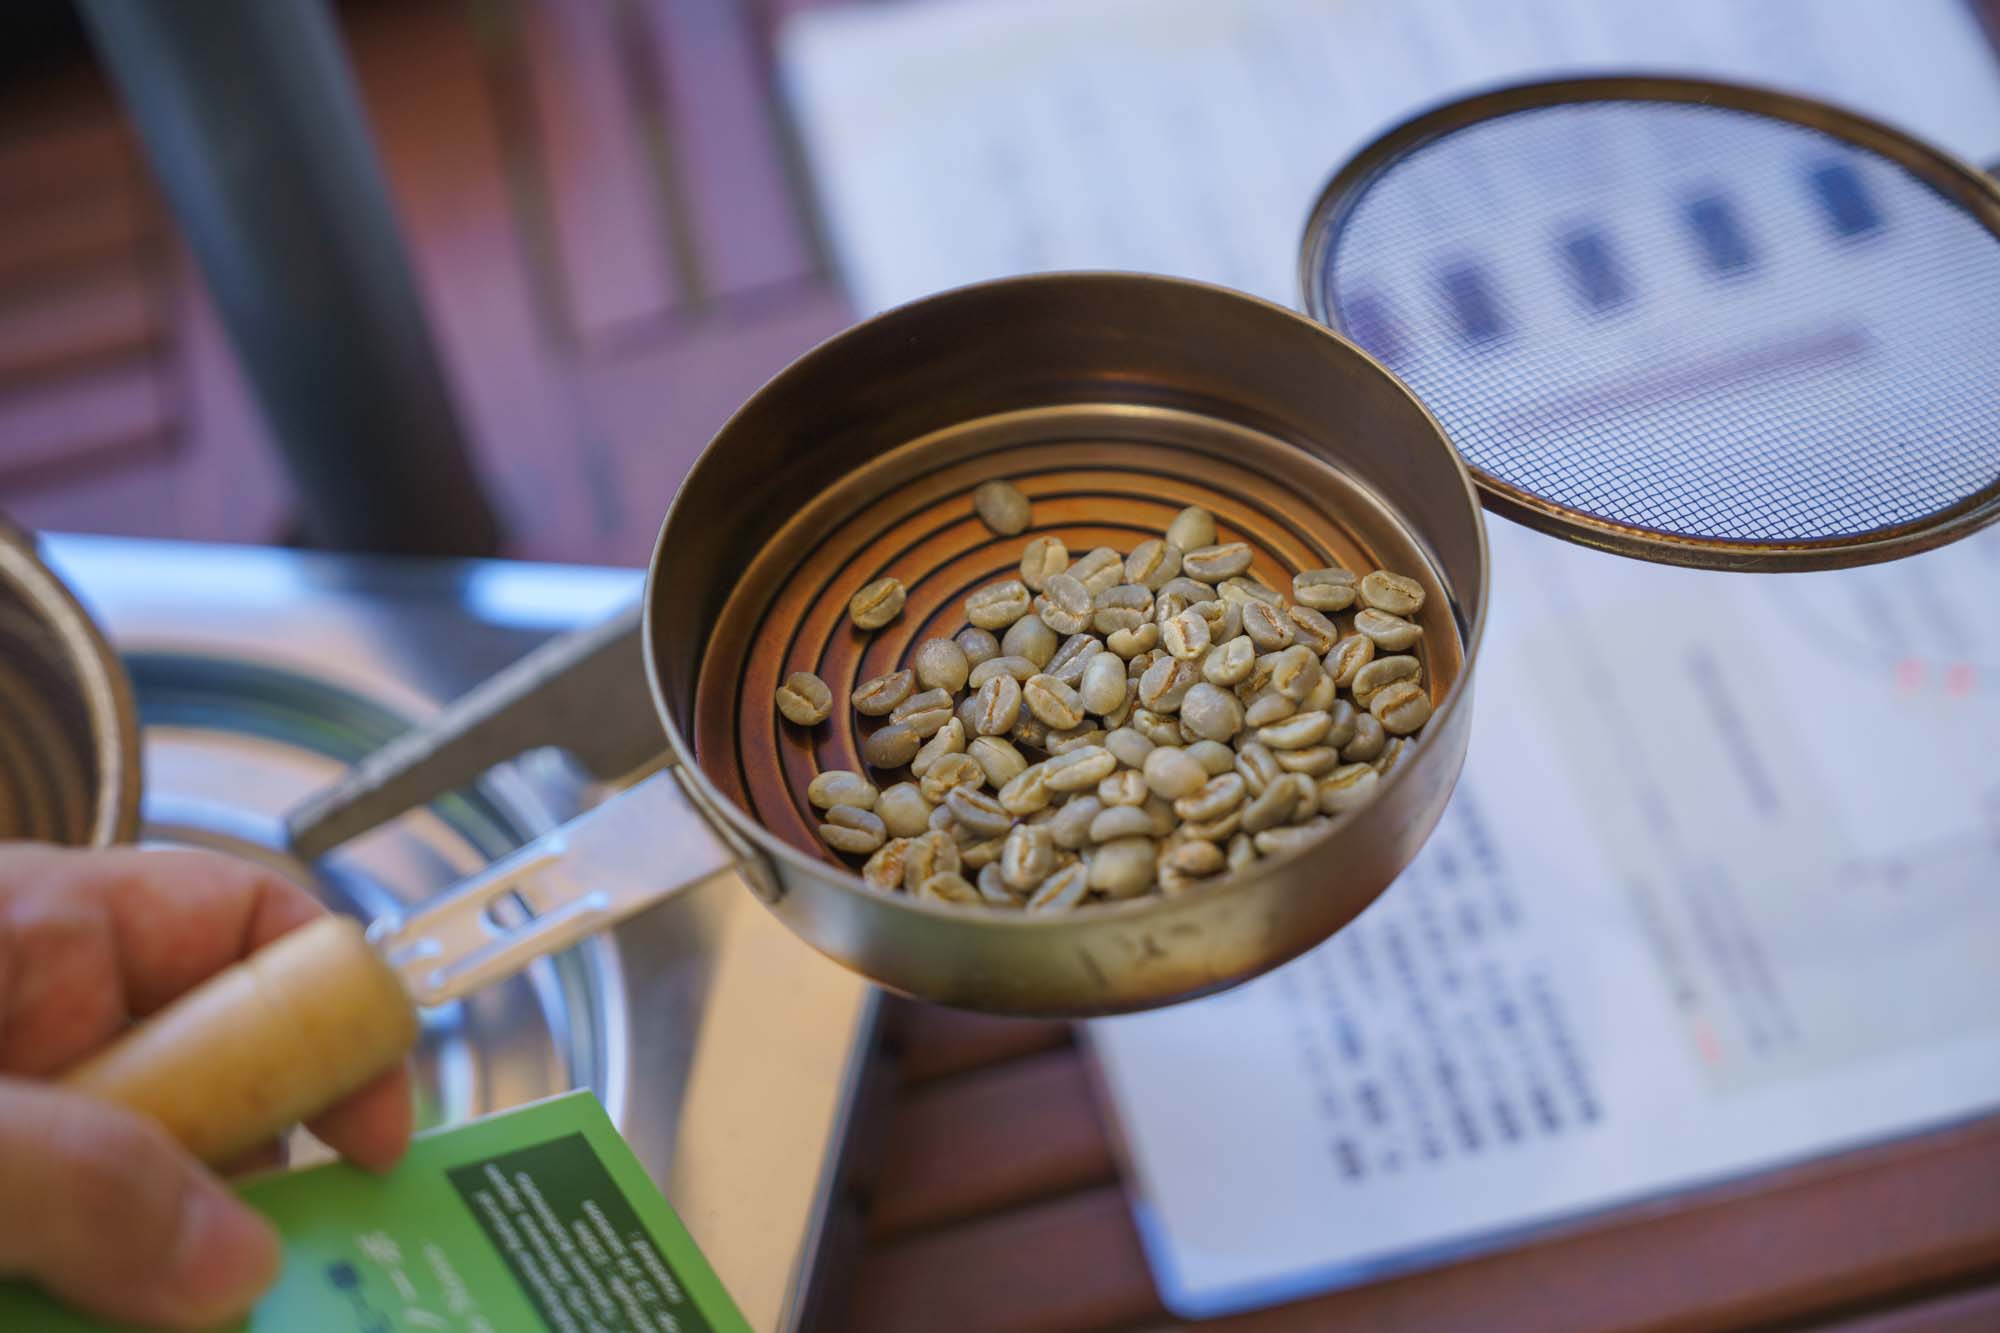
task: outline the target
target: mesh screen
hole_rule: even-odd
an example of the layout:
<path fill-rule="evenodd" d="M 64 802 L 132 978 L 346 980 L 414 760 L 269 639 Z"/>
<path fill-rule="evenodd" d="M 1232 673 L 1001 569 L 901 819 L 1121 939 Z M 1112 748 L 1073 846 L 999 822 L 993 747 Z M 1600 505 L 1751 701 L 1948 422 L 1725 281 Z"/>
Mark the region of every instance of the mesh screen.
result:
<path fill-rule="evenodd" d="M 1396 371 L 1443 422 L 1471 465 L 1515 487 L 1595 518 L 1691 538 L 1750 544 L 1846 538 L 1919 520 L 2000 482 L 2000 241 L 1976 219 L 1895 162 L 1813 129 L 1735 110 L 1664 102 L 1587 102 L 1516 112 L 1439 137 L 1396 162 L 1369 183 L 1331 247 L 1321 295 L 1336 324 Z"/>

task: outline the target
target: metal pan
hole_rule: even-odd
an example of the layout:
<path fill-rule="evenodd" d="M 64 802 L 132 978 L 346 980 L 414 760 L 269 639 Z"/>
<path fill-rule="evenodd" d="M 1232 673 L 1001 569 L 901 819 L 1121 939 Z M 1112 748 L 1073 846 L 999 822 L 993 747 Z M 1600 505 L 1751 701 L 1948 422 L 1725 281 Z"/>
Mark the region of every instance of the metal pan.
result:
<path fill-rule="evenodd" d="M 539 919 L 583 909 L 580 931 L 656 898 L 665 883 L 733 868 L 789 927 L 832 958 L 897 991 L 988 1013 L 1094 1015 L 1166 1004 L 1242 981 L 1301 953 L 1348 923 L 1396 877 L 1436 823 L 1460 769 L 1467 738 L 1471 674 L 1485 612 L 1487 560 L 1481 516 L 1467 472 L 1432 416 L 1378 363 L 1324 328 L 1281 308 L 1220 288 L 1150 276 L 1079 274 L 1014 279 L 954 291 L 900 308 L 834 338 L 779 375 L 728 421 L 682 486 L 662 527 L 647 583 L 644 630 L 646 660 L 673 767 L 619 799 L 642 810 L 609 816 L 637 846 L 573 834 L 559 878 L 602 895 L 601 914 L 554 893 L 541 900 L 505 871 L 472 898 L 489 902 L 497 884 L 528 898 Z M 815 669 L 843 702 L 853 683 L 902 663 L 914 642 L 960 628 L 959 605 L 969 589 L 1012 574 L 1028 536 L 1052 531 L 1076 551 L 1154 536 L 1187 503 L 1211 508 L 1225 534 L 1255 548 L 1257 574 L 1282 587 L 1296 570 L 1338 564 L 1416 570 L 1431 589 L 1423 614 L 1435 718 L 1371 803 L 1315 845 L 1183 898 L 1086 906 L 1060 916 L 1005 914 L 876 893 L 819 845 L 803 790 L 816 770 L 860 767 L 861 732 L 845 706 L 810 735 L 779 720 L 773 688 L 790 670 Z M 460 915 L 387 926 L 378 934 L 413 990 L 477 983 L 454 975 L 462 957 L 473 970 L 517 965 Z M 1031 533 L 998 539 L 971 514 L 972 488 L 996 476 L 1011 479 L 1035 502 Z M 910 588 L 903 616 L 872 636 L 852 628 L 843 611 L 852 591 L 886 573 Z"/>

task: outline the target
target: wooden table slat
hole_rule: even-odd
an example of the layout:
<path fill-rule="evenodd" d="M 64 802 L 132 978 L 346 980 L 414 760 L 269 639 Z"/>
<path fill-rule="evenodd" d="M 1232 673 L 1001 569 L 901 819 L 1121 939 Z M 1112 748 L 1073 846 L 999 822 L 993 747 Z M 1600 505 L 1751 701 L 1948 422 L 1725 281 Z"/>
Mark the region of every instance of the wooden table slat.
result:
<path fill-rule="evenodd" d="M 1116 1181 L 1116 1164 L 1090 1098 L 1081 1054 L 1064 1046 L 915 1088 L 898 1103 L 888 1138 L 893 1148 L 875 1192 L 871 1232 L 877 1239 L 997 1212 L 1018 1204 Z"/>
<path fill-rule="evenodd" d="M 926 1004 L 898 1003 L 886 1020 L 892 1041 L 899 1050 L 904 1079 L 917 1083 L 1068 1044 L 1071 1039 L 1068 1023 L 990 1017 Z"/>

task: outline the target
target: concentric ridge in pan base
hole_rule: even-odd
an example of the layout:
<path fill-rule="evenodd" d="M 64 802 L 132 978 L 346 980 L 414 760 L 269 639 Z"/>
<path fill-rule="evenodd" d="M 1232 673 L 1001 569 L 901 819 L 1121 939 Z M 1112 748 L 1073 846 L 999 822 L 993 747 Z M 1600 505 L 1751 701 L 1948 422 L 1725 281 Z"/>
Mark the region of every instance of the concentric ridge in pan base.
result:
<path fill-rule="evenodd" d="M 802 851 L 840 863 L 816 838 L 817 816 L 804 797 L 812 775 L 836 767 L 861 771 L 860 742 L 880 721 L 856 717 L 847 702 L 857 683 L 905 664 L 915 643 L 962 629 L 965 594 L 987 583 L 1017 577 L 1021 552 L 1036 536 L 1058 535 L 1074 560 L 1098 545 L 1127 552 L 1141 540 L 1161 535 L 1178 509 L 1199 504 L 1216 515 L 1219 541 L 1244 541 L 1254 552 L 1253 574 L 1287 593 L 1294 572 L 1337 564 L 1362 572 L 1379 566 L 1418 574 L 1433 592 L 1419 618 L 1425 628 L 1426 674 L 1434 702 L 1442 699 L 1463 665 L 1462 641 L 1433 566 L 1401 521 L 1351 478 L 1293 444 L 1244 427 L 1177 410 L 1116 405 L 1084 405 L 1019 412 L 969 423 L 903 446 L 837 482 L 779 531 L 739 579 L 715 625 L 700 667 L 693 727 L 698 763 L 713 782 L 774 834 Z M 778 682 L 797 670 L 814 671 L 832 688 L 836 708 L 826 723 L 808 730 L 783 721 L 771 701 Z M 1031 498 L 1034 520 L 1021 535 L 998 537 L 972 512 L 971 491 L 993 478 L 1007 478 Z M 846 617 L 846 601 L 863 583 L 887 574 L 909 589 L 902 616 L 880 631 L 862 632 Z"/>

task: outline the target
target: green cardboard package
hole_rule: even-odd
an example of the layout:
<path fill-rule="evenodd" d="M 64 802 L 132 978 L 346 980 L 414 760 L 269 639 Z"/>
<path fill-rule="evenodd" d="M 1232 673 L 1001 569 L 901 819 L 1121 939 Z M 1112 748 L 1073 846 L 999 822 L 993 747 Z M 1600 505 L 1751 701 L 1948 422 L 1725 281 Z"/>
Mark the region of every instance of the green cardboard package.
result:
<path fill-rule="evenodd" d="M 276 1284 L 241 1328 L 263 1333 L 333 1330 L 361 1333 L 521 1333 L 543 1329 L 558 1333 L 748 1333 L 749 1328 L 670 1207 L 590 1092 L 574 1092 L 419 1137 L 401 1165 L 383 1177 L 337 1163 L 247 1181 L 240 1194 L 272 1219 L 284 1239 L 284 1267 Z M 0 1330 L 75 1333 L 116 1327 L 71 1311 L 25 1286 L 0 1283 Z"/>

